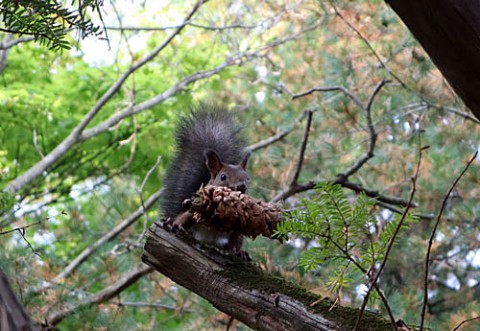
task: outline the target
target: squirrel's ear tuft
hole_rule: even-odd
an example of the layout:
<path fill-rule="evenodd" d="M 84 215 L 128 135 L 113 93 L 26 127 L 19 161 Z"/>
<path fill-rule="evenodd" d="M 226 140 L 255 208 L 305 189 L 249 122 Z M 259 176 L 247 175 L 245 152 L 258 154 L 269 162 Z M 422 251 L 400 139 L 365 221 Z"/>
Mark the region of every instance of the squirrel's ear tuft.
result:
<path fill-rule="evenodd" d="M 212 149 L 209 149 L 205 150 L 204 155 L 207 167 L 210 173 L 213 178 L 217 176 L 220 171 L 224 166 L 222 161 L 218 154 Z"/>
<path fill-rule="evenodd" d="M 247 163 L 251 155 L 251 152 L 249 151 L 247 151 L 240 164 L 241 167 L 245 170 L 246 170 Z"/>

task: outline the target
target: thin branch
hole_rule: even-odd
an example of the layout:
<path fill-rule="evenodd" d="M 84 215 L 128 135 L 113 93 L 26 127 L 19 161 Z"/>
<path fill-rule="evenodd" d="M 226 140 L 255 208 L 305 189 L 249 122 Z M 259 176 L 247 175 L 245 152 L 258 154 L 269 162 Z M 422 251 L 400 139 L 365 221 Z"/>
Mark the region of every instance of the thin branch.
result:
<path fill-rule="evenodd" d="M 365 295 L 355 326 L 354 331 L 357 331 L 360 325 L 360 323 L 374 285 L 378 280 L 385 266 L 389 256 L 399 232 L 402 227 L 404 222 L 411 207 L 416 190 L 416 185 L 420 169 L 423 148 L 419 144 L 419 153 L 418 160 L 414 176 L 412 179 L 412 188 L 408 203 L 393 233 L 389 240 L 385 254 L 381 264 L 378 270 L 375 275 L 371 280 L 370 285 L 366 294 Z M 421 140 L 419 135 L 420 144 L 421 144 Z"/>
<path fill-rule="evenodd" d="M 88 247 L 73 260 L 61 273 L 54 277 L 53 282 L 56 283 L 69 276 L 82 263 L 89 257 L 99 248 L 107 242 L 115 238 L 127 228 L 134 223 L 137 219 L 141 217 L 144 212 L 154 205 L 161 195 L 164 190 L 160 189 L 149 197 L 144 206 L 139 207 L 135 212 L 131 214 L 124 220 L 116 226 L 109 232 L 104 235 L 99 239 L 95 243 Z"/>
<path fill-rule="evenodd" d="M 292 96 L 292 100 L 309 95 L 315 92 L 330 92 L 339 91 L 343 93 L 349 97 L 358 107 L 365 110 L 365 108 L 361 101 L 346 88 L 343 86 L 332 86 L 330 87 L 315 87 L 308 90 L 307 91 L 295 94 Z"/>
<path fill-rule="evenodd" d="M 114 26 L 110 26 L 106 27 L 107 30 L 124 32 L 125 31 L 164 31 L 178 28 L 183 25 L 187 25 L 198 28 L 214 31 L 221 31 L 231 29 L 254 29 L 264 25 L 265 20 L 255 24 L 250 25 L 242 24 L 235 24 L 220 26 L 212 26 L 199 24 L 191 22 L 185 22 L 180 25 L 176 25 L 159 27 L 132 27 Z"/>
<path fill-rule="evenodd" d="M 304 159 L 304 156 L 307 144 L 312 121 L 313 111 L 309 109 L 305 110 L 305 112 L 306 117 L 307 115 L 307 120 L 304 132 L 304 134 L 301 146 L 298 160 L 296 169 L 291 181 L 290 186 L 294 186 L 297 185 L 298 179 L 298 178 L 300 174 Z"/>
<path fill-rule="evenodd" d="M 0 50 L 7 50 L 16 45 L 22 43 L 29 42 L 34 40 L 34 37 L 32 36 L 28 37 L 22 37 L 15 39 L 9 40 L 5 42 L 0 43 Z"/>
<path fill-rule="evenodd" d="M 158 308 L 168 310 L 178 311 L 192 313 L 196 311 L 192 309 L 183 309 L 176 306 L 175 306 L 159 303 L 136 302 L 134 302 L 120 301 L 118 302 L 113 302 L 109 303 L 112 304 L 116 305 L 120 307 L 136 307 L 145 308 L 143 307 L 150 308 Z"/>
<path fill-rule="evenodd" d="M 85 306 L 90 306 L 104 302 L 114 297 L 144 276 L 150 273 L 154 270 L 153 268 L 144 264 L 141 264 L 131 271 L 123 275 L 119 280 L 92 296 L 78 303 L 66 307 L 49 315 L 46 319 L 47 325 L 56 325 L 68 316 L 74 313 Z"/>
<path fill-rule="evenodd" d="M 329 239 L 334 245 L 343 255 L 346 258 L 352 263 L 362 272 L 370 279 L 372 278 L 371 274 L 360 264 L 351 256 L 351 254 L 337 242 L 328 237 L 327 239 Z M 396 326 L 396 322 L 389 304 L 387 299 L 379 287 L 378 284 L 374 283 L 374 288 L 378 295 L 379 295 L 382 302 L 383 303 L 391 322 L 394 327 Z"/>
<path fill-rule="evenodd" d="M 373 124 L 371 113 L 372 106 L 376 95 L 380 92 L 381 88 L 391 81 L 383 80 L 376 85 L 371 95 L 370 96 L 366 107 L 360 107 L 365 110 L 367 123 L 367 127 L 369 132 L 370 137 L 369 142 L 369 146 L 368 150 L 362 158 L 358 160 L 355 164 L 344 172 L 340 176 L 347 178 L 355 173 L 374 156 L 374 151 L 377 138 L 378 135 Z"/>
<path fill-rule="evenodd" d="M 462 325 L 470 322 L 480 320 L 480 316 L 476 316 L 478 317 L 474 317 L 469 319 L 464 320 L 455 327 L 451 330 L 453 331 L 455 331 L 459 330 Z"/>
<path fill-rule="evenodd" d="M 268 146 L 282 139 L 292 132 L 292 128 L 291 130 L 284 131 L 274 135 L 268 138 L 251 145 L 247 147 L 247 151 L 253 152 L 260 149 Z"/>
<path fill-rule="evenodd" d="M 86 260 L 103 245 L 116 237 L 142 216 L 145 211 L 155 204 L 161 195 L 163 190 L 161 188 L 160 190 L 151 195 L 144 205 L 139 207 L 135 212 L 131 214 L 124 220 L 90 246 L 85 249 L 73 260 L 57 275 L 53 279 L 51 282 L 36 288 L 32 288 L 27 291 L 29 295 L 37 294 L 48 288 L 49 288 L 65 279 L 72 273 Z"/>
<path fill-rule="evenodd" d="M 389 205 L 406 206 L 416 207 L 416 204 L 411 201 L 395 197 L 388 196 L 382 195 L 379 191 L 371 189 L 365 188 L 359 184 L 353 183 L 340 176 L 330 180 L 326 180 L 327 183 L 339 184 L 343 187 L 350 189 L 358 193 L 363 192 L 370 198 L 375 198 L 377 201 L 385 203 Z M 303 184 L 298 184 L 294 186 L 290 186 L 276 194 L 271 200 L 271 202 L 278 202 L 286 199 L 296 194 L 313 189 L 316 186 L 323 181 L 310 181 Z"/>
<path fill-rule="evenodd" d="M 40 149 L 38 145 L 38 141 L 37 138 L 38 138 L 36 130 L 34 128 L 33 133 L 33 144 L 35 149 L 41 157 L 42 158 L 44 158 L 44 155 Z"/>
<path fill-rule="evenodd" d="M 453 183 L 445 196 L 439 213 L 434 226 L 429 240 L 428 245 L 427 251 L 425 259 L 424 282 L 424 293 L 422 310 L 421 314 L 420 331 L 423 331 L 425 317 L 426 307 L 428 303 L 428 288 L 429 266 L 430 258 L 431 254 L 431 250 L 433 243 L 434 238 L 442 215 L 446 207 L 448 199 L 450 196 L 453 190 L 469 168 L 476 158 L 478 154 L 478 150 L 469 161 L 463 170 Z"/>
<path fill-rule="evenodd" d="M 148 180 L 153 172 L 158 166 L 162 160 L 162 156 L 158 156 L 158 157 L 154 165 L 150 168 L 142 182 L 142 183 L 139 190 L 139 196 L 141 201 L 141 205 L 143 209 L 144 213 L 143 212 L 144 218 L 144 228 L 141 235 L 139 237 L 137 241 L 137 244 L 141 242 L 141 241 L 144 237 L 148 229 L 148 215 L 147 210 L 143 197 L 143 191 L 146 184 Z"/>
<path fill-rule="evenodd" d="M 39 221 L 25 225 L 25 226 L 16 227 L 12 229 L 4 231 L 0 231 L 0 235 L 3 235 L 18 231 L 20 232 L 21 231 L 23 232 L 28 228 L 38 225 L 42 224 L 44 221 L 45 220 L 41 220 Z"/>
<path fill-rule="evenodd" d="M 474 122 L 476 124 L 480 124 L 480 120 L 479 120 L 470 114 L 463 112 L 452 107 L 442 106 L 438 106 L 434 104 L 430 103 L 426 103 L 429 104 L 427 105 L 438 110 L 444 110 L 451 113 L 458 115 L 463 118 L 470 121 Z"/>

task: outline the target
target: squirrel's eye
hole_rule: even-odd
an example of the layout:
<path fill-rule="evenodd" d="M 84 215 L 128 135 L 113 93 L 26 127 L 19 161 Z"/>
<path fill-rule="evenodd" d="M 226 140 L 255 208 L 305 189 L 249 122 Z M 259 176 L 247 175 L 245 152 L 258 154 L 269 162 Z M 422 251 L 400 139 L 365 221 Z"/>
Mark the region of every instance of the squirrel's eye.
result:
<path fill-rule="evenodd" d="M 221 174 L 220 176 L 220 180 L 223 181 L 225 181 L 227 178 L 226 174 Z"/>

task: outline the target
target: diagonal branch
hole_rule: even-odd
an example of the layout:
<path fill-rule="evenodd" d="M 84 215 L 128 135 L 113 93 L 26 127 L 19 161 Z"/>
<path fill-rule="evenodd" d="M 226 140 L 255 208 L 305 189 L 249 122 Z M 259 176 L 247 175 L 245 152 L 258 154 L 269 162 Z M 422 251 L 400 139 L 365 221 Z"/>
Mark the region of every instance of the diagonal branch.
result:
<path fill-rule="evenodd" d="M 286 136 L 293 130 L 290 129 L 285 131 L 284 131 L 274 135 L 268 138 L 251 145 L 247 147 L 247 150 L 251 152 L 258 150 L 276 142 L 283 139 Z"/>
<path fill-rule="evenodd" d="M 107 301 L 119 294 L 142 277 L 152 272 L 154 269 L 143 264 L 141 264 L 131 271 L 123 275 L 119 280 L 92 296 L 78 303 L 66 307 L 58 311 L 52 313 L 45 319 L 49 326 L 56 325 L 68 316 L 74 313 L 85 306 L 90 306 Z"/>
<path fill-rule="evenodd" d="M 436 234 L 436 231 L 443 213 L 446 207 L 448 199 L 450 196 L 453 190 L 469 168 L 470 166 L 477 157 L 478 150 L 469 161 L 463 170 L 453 183 L 445 196 L 439 213 L 435 223 L 429 240 L 428 245 L 427 251 L 425 259 L 424 282 L 424 291 L 423 304 L 422 308 L 421 315 L 420 331 L 424 330 L 423 329 L 425 317 L 426 307 L 428 303 L 428 285 L 429 267 L 431 251 L 433 243 L 434 238 Z"/>
<path fill-rule="evenodd" d="M 122 119 L 145 110 L 162 102 L 176 93 L 182 90 L 188 85 L 198 80 L 210 77 L 227 67 L 241 64 L 245 61 L 251 61 L 252 59 L 264 56 L 270 49 L 295 39 L 307 32 L 316 29 L 320 24 L 320 20 L 310 26 L 297 32 L 282 38 L 277 39 L 266 45 L 260 47 L 253 51 L 247 51 L 235 54 L 227 59 L 220 65 L 212 69 L 195 73 L 183 79 L 167 90 L 160 94 L 138 105 L 127 108 L 113 115 L 103 122 L 92 128 L 85 129 L 104 104 L 116 93 L 129 75 L 155 57 L 172 40 L 174 35 L 178 34 L 182 30 L 179 27 L 169 38 L 146 57 L 123 74 L 112 86 L 74 129 L 67 138 L 41 160 L 8 184 L 7 191 L 14 193 L 18 191 L 29 182 L 39 176 L 53 164 L 73 146 L 110 129 L 114 125 L 119 123 Z M 198 6 L 195 7 L 184 22 L 188 21 L 189 17 L 197 10 L 199 5 L 205 2 L 200 1 Z"/>
<path fill-rule="evenodd" d="M 421 136 L 419 136 L 419 143 L 418 154 L 419 152 L 418 160 L 416 168 L 414 175 L 412 179 L 412 187 L 409 199 L 409 202 L 404 211 L 395 229 L 388 242 L 386 250 L 382 261 L 377 271 L 370 281 L 370 285 L 365 295 L 355 326 L 354 331 L 358 331 L 367 304 L 371 293 L 381 274 L 387 262 L 391 251 L 398 235 L 401 229 L 411 207 L 413 202 L 417 187 L 416 186 L 420 170 L 421 163 L 422 159 L 422 152 L 424 148 L 421 145 Z"/>
<path fill-rule="evenodd" d="M 20 190 L 26 184 L 33 179 L 39 176 L 55 162 L 73 146 L 82 141 L 80 138 L 83 131 L 86 127 L 103 107 L 118 91 L 129 76 L 150 61 L 169 45 L 173 38 L 181 32 L 186 24 L 182 24 L 169 35 L 163 43 L 158 46 L 150 53 L 140 61 L 134 64 L 118 78 L 116 82 L 110 87 L 66 138 L 49 153 L 37 163 L 15 179 L 11 181 L 7 187 L 7 191 L 14 193 Z M 198 1 L 184 20 L 184 23 L 189 21 L 191 18 L 205 1 Z"/>
<path fill-rule="evenodd" d="M 55 276 L 51 282 L 37 288 L 33 288 L 29 289 L 28 294 L 32 295 L 37 294 L 55 284 L 60 282 L 71 274 L 86 260 L 92 255 L 102 246 L 116 237 L 137 220 L 151 207 L 156 203 L 161 195 L 163 190 L 161 189 L 149 197 L 142 206 L 139 207 L 135 212 L 131 214 L 124 220 L 90 246 L 89 246 L 84 250 L 64 268 L 62 272 Z"/>

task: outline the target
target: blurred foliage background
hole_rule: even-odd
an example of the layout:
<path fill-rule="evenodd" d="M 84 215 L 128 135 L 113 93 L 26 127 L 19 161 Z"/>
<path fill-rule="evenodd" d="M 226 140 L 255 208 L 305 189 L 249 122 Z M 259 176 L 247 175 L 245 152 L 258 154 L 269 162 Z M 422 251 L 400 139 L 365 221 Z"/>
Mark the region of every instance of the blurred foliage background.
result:
<path fill-rule="evenodd" d="M 290 129 L 286 138 L 254 153 L 250 164 L 252 195 L 268 201 L 289 184 L 296 168 L 305 126 L 304 110 L 313 110 L 312 124 L 299 183 L 331 181 L 358 161 L 368 149 L 370 139 L 365 111 L 350 97 L 341 91 L 315 92 L 292 100 L 293 95 L 315 88 L 343 87 L 365 106 L 379 81 L 390 81 L 375 96 L 370 113 L 378 137 L 373 157 L 348 180 L 385 196 L 409 200 L 420 148 L 424 147 L 414 201 L 418 220 L 402 230 L 379 282 L 396 318 L 418 325 L 423 295 L 423 268 L 428 239 L 449 187 L 479 146 L 479 121 L 471 116 L 400 20 L 382 1 L 212 1 L 202 4 L 183 29 L 160 53 L 130 75 L 86 128 L 93 128 L 118 113 L 154 99 L 187 77 L 218 67 L 218 72 L 177 89 L 169 97 L 113 124 L 107 130 L 74 145 L 52 165 L 14 194 L 2 193 L 0 232 L 32 224 L 25 230 L 0 234 L 0 267 L 5 271 L 22 302 L 37 321 L 43 321 L 53 312 L 90 299 L 140 263 L 143 231 L 160 216 L 156 204 L 133 224 L 103 244 L 66 277 L 57 282 L 52 280 L 74 259 L 142 205 L 145 200 L 161 188 L 164 171 L 172 156 L 173 131 L 176 117 L 197 102 L 218 103 L 237 114 L 251 144 Z M 180 24 L 197 1 L 113 1 L 84 14 L 100 27 L 94 35 L 80 41 L 75 34 L 65 35 L 72 49 L 26 40 L 8 48 L 2 47 L 0 55 L 9 62 L 0 75 L 0 183 L 3 188 L 42 159 L 65 139 L 119 77 L 160 45 Z M 480 169 L 476 160 L 449 198 L 433 245 L 426 324 L 434 330 L 453 329 L 460 321 L 476 316 L 479 309 L 480 247 L 478 204 Z M 217 311 L 207 302 L 154 271 L 105 303 L 81 306 L 57 325 L 62 330 L 224 330 L 230 317 Z M 342 305 L 360 306 L 367 281 L 361 274 L 353 278 L 339 290 L 331 286 L 335 260 L 307 271 L 299 265 L 299 255 L 316 242 L 300 237 L 283 244 L 259 238 L 245 246 L 255 262 L 319 294 L 337 298 Z M 372 233 L 378 235 L 403 207 L 385 203 L 373 205 L 370 211 L 375 220 Z M 285 208 L 301 207 L 300 199 L 312 199 L 316 193 L 311 190 L 291 196 L 284 203 Z M 374 302 L 368 308 L 386 313 L 380 302 Z M 353 199 L 357 192 L 344 188 L 345 197 Z M 246 330 L 245 326 L 235 321 L 231 329 Z M 13 36 L 3 32 L 4 47 Z M 473 322 L 461 330 L 477 330 Z M 232 58 L 236 60 L 224 67 L 219 66 Z"/>

